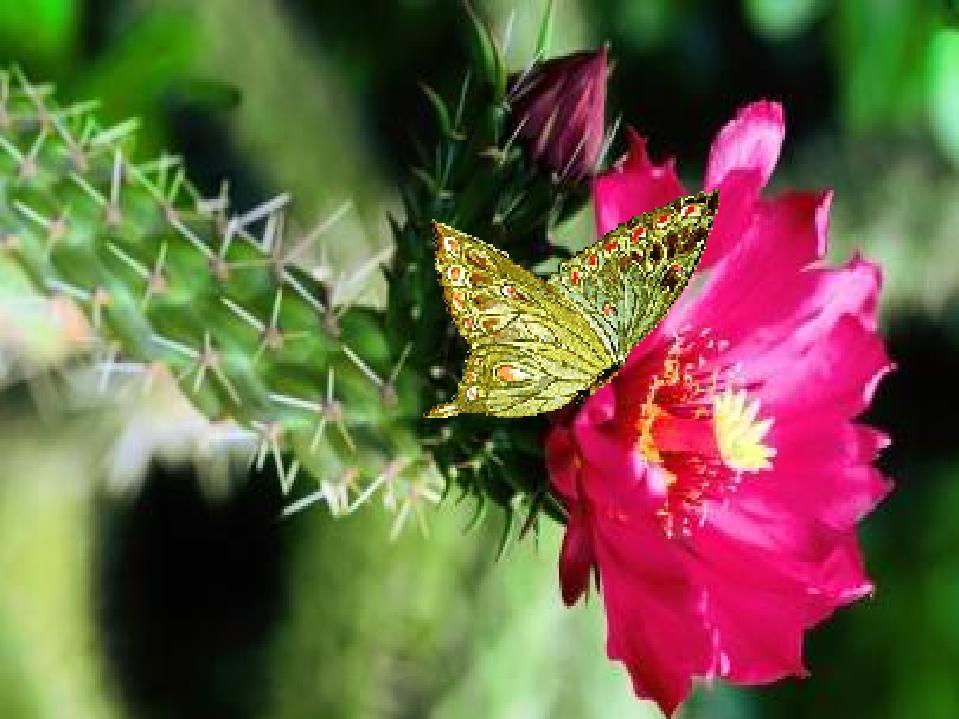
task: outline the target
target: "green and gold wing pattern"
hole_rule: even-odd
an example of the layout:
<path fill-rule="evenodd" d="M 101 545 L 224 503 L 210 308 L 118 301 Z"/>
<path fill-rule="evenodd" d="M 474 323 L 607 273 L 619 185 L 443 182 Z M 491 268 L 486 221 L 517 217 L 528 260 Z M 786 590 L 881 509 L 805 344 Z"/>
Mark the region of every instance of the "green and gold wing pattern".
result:
<path fill-rule="evenodd" d="M 545 282 L 511 261 L 503 251 L 435 221 L 436 263 L 448 308 L 457 328 L 470 347 L 456 397 L 426 413 L 430 418 L 447 417 L 466 411 L 504 417 L 528 416 L 561 408 L 583 392 L 597 388 L 623 364 L 631 349 L 661 321 L 688 283 L 702 255 L 718 204 L 718 191 L 683 198 L 624 223 L 563 264 Z"/>
<path fill-rule="evenodd" d="M 427 417 L 445 417 L 464 412 L 475 412 L 504 417 L 527 416 L 563 407 L 607 369 L 613 360 L 593 323 L 571 299 L 511 261 L 504 252 L 445 225 L 434 223 L 437 246 L 436 261 L 447 306 L 456 326 L 470 347 L 456 398 L 429 411 Z"/>
<path fill-rule="evenodd" d="M 604 343 L 617 365 L 622 364 L 634 346 L 658 324 L 686 287 L 700 260 L 718 205 L 718 190 L 682 198 L 620 225 L 597 242 L 562 264 L 548 282 L 568 297 L 600 327 Z"/>

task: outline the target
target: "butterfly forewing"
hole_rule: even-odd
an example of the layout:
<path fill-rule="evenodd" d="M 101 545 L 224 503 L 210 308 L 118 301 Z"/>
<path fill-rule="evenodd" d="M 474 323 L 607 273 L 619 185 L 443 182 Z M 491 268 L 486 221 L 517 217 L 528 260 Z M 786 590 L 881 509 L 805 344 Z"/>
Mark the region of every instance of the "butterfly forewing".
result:
<path fill-rule="evenodd" d="M 447 305 L 454 322 L 470 348 L 461 382 L 454 400 L 435 408 L 426 416 L 439 417 L 465 412 L 481 412 L 498 416 L 524 416 L 556 409 L 566 404 L 610 366 L 613 359 L 597 328 L 571 298 L 512 262 L 502 251 L 445 225 L 434 223 L 437 245 L 436 262 Z"/>
<path fill-rule="evenodd" d="M 718 191 L 678 199 L 617 227 L 600 240 L 561 265 L 548 282 L 572 300 L 599 330 L 604 343 L 617 365 L 623 363 L 633 347 L 659 323 L 687 285 L 701 257 L 718 205 Z"/>

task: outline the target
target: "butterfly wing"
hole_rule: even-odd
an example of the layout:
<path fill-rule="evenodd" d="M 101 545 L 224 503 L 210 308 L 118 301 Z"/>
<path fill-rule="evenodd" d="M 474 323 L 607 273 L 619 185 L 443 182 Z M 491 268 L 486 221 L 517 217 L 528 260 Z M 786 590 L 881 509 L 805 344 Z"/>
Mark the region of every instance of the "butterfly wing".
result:
<path fill-rule="evenodd" d="M 659 323 L 687 285 L 700 259 L 718 207 L 718 190 L 678 199 L 667 205 L 630 220 L 611 231 L 600 240 L 561 265 L 547 282 L 574 302 L 599 328 L 605 346 L 617 364 L 623 363 L 633 347 Z"/>
<path fill-rule="evenodd" d="M 468 411 L 506 417 L 533 415 L 562 407 L 607 369 L 613 361 L 598 328 L 568 296 L 512 262 L 503 251 L 445 225 L 433 223 L 437 243 L 436 262 L 447 306 L 456 326 L 470 347 L 461 381 L 454 399 L 431 410 L 426 417 L 445 417 Z"/>

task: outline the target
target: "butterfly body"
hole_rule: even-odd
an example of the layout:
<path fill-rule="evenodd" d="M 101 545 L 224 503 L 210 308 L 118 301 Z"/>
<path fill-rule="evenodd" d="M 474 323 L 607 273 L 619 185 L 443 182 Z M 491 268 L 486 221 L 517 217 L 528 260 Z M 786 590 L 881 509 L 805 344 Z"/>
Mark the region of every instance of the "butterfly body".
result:
<path fill-rule="evenodd" d="M 718 203 L 717 191 L 682 198 L 619 226 L 559 267 L 558 271 L 544 281 L 511 261 L 505 252 L 445 225 L 433 223 L 437 243 L 436 264 L 451 318 L 470 348 L 456 398 L 431 410 L 426 417 L 446 417 L 463 412 L 479 412 L 502 417 L 526 416 L 559 409 L 583 393 L 598 390 L 624 364 L 632 348 L 655 327 L 686 286 L 702 254 Z"/>

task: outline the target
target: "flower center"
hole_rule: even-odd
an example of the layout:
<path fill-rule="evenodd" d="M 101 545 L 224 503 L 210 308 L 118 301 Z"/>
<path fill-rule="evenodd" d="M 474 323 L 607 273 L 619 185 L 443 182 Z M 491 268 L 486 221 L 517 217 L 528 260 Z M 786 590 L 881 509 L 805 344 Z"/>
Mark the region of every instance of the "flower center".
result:
<path fill-rule="evenodd" d="M 775 449 L 762 444 L 773 423 L 773 419 L 757 420 L 761 404 L 755 399 L 749 403 L 745 389 L 737 392 L 728 389 L 714 399 L 713 410 L 713 421 L 716 439 L 721 457 L 728 467 L 735 470 L 755 472 L 759 470 L 773 468 L 770 459 L 776 455 Z"/>
<path fill-rule="evenodd" d="M 688 535 L 694 519 L 702 522 L 706 500 L 721 500 L 739 484 L 744 473 L 770 469 L 776 450 L 766 444 L 766 437 L 773 423 L 772 419 L 760 419 L 761 405 L 742 385 L 737 368 L 724 361 L 722 355 L 729 343 L 713 339 L 708 329 L 691 339 L 681 334 L 667 352 L 659 372 L 653 373 L 636 424 L 636 448 L 653 468 L 663 487 L 664 502 L 659 514 L 665 532 L 671 536 L 678 530 Z"/>

